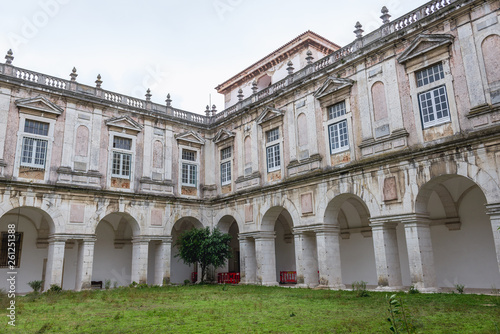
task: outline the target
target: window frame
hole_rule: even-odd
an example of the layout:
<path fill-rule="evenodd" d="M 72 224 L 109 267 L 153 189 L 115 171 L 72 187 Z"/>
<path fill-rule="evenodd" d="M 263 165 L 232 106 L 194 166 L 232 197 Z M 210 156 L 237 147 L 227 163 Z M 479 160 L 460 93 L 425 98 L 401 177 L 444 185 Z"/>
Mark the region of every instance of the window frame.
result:
<path fill-rule="evenodd" d="M 326 127 L 328 144 L 330 155 L 331 155 L 351 150 L 350 149 L 351 135 L 349 131 L 350 125 L 348 119 L 350 114 L 350 110 L 348 107 L 349 103 L 349 99 L 343 99 L 336 102 L 326 107 Z M 341 124 L 345 124 L 345 140 L 338 139 L 339 144 L 339 148 L 334 148 L 333 141 L 332 133 L 332 129 L 339 126 Z M 340 106 L 344 106 L 340 110 L 332 111 L 336 106 Z M 343 141 L 346 141 L 347 144 L 341 145 Z"/>
<path fill-rule="evenodd" d="M 25 118 L 23 123 L 23 128 L 21 140 L 20 166 L 42 170 L 45 170 L 47 162 L 49 145 L 49 132 L 51 127 L 49 122 L 45 121 L 38 120 L 31 118 Z M 38 133 L 32 132 L 27 132 L 28 121 L 37 124 L 41 124 L 46 125 L 45 134 Z M 30 154 L 26 157 L 30 160 L 29 161 L 25 161 L 28 140 L 32 141 Z M 37 160 L 41 160 L 39 155 L 43 155 L 43 163 L 36 163 Z M 44 144 L 40 151 L 40 146 L 43 142 Z"/>
<path fill-rule="evenodd" d="M 197 187 L 197 166 L 198 165 L 189 163 L 183 162 L 182 161 L 181 168 L 181 183 L 183 186 L 192 187 Z M 184 178 L 185 172 L 186 170 L 186 179 Z"/>
<path fill-rule="evenodd" d="M 125 179 L 132 180 L 133 158 L 132 150 L 134 143 L 133 138 L 128 137 L 121 134 L 113 134 L 111 141 L 112 145 L 111 154 L 111 177 L 114 178 Z M 119 147 L 115 147 L 115 140 L 116 138 L 124 139 L 129 141 L 130 145 L 129 149 Z M 114 156 L 118 156 L 119 173 L 115 173 L 115 165 L 116 157 Z M 128 174 L 124 173 L 125 160 L 128 160 Z"/>
<path fill-rule="evenodd" d="M 281 170 L 281 164 L 282 160 L 281 155 L 281 150 L 280 146 L 281 142 L 280 131 L 280 126 L 265 131 L 265 135 L 266 149 L 265 148 L 266 156 L 266 164 L 267 172 L 269 173 Z M 272 160 L 269 158 L 272 157 Z"/>
<path fill-rule="evenodd" d="M 232 169 L 231 171 L 232 165 L 232 146 L 228 146 L 220 150 L 220 173 L 221 185 L 223 186 L 231 184 L 232 180 Z"/>
<path fill-rule="evenodd" d="M 199 178 L 199 159 L 200 151 L 192 147 L 179 145 L 180 153 L 179 151 L 180 160 L 179 158 L 180 164 L 179 177 L 181 186 L 194 188 L 198 188 Z M 187 155 L 187 152 L 192 153 L 192 157 Z"/>

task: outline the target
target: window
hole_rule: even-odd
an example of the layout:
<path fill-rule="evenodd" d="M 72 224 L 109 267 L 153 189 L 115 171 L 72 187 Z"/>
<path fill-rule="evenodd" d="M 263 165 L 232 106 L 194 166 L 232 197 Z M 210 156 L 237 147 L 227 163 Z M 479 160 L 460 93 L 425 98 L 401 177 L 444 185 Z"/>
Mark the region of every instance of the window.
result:
<path fill-rule="evenodd" d="M 343 101 L 328 107 L 328 119 L 334 122 L 330 122 L 328 126 L 328 134 L 330 146 L 330 154 L 332 154 L 347 150 L 349 147 L 348 130 L 348 126 L 346 116 L 347 111 L 345 101 Z"/>
<path fill-rule="evenodd" d="M 348 148 L 349 146 L 347 126 L 347 122 L 348 121 L 344 120 L 330 125 L 328 127 L 330 143 L 331 154 L 342 151 Z"/>
<path fill-rule="evenodd" d="M 132 139 L 115 136 L 113 139 L 112 172 L 112 176 L 119 178 L 130 179 L 131 168 L 132 154 L 131 156 Z"/>
<path fill-rule="evenodd" d="M 447 97 L 446 88 L 443 81 L 444 77 L 443 65 L 440 63 L 416 72 L 417 87 L 424 87 L 425 91 L 421 92 L 417 94 L 423 128 L 427 128 L 433 126 L 448 122 L 450 121 L 450 114 L 448 101 Z"/>
<path fill-rule="evenodd" d="M 279 132 L 279 128 L 275 128 L 266 132 L 266 152 L 267 166 L 268 172 L 272 172 L 280 169 L 281 165 L 280 155 Z"/>
<path fill-rule="evenodd" d="M 27 119 L 25 121 L 24 131 L 25 135 L 23 136 L 22 143 L 21 166 L 40 169 L 44 169 L 47 156 L 48 139 L 47 138 L 50 124 Z"/>
<path fill-rule="evenodd" d="M 182 185 L 186 186 L 195 187 L 197 186 L 197 165 L 190 163 L 182 162 L 181 167 L 181 181 Z M 196 153 L 197 152 L 185 149 L 182 149 L 182 153 L 181 156 L 182 160 L 186 160 L 192 162 L 196 162 Z"/>
<path fill-rule="evenodd" d="M 232 154 L 231 147 L 228 147 L 221 150 L 221 183 L 222 185 L 226 185 L 231 183 L 231 161 L 230 161 Z"/>
<path fill-rule="evenodd" d="M 21 232 L 15 232 L 14 234 L 6 232 L 2 232 L 1 235 L 0 258 L 0 268 L 8 268 L 12 265 L 12 261 L 14 261 L 14 267 L 19 269 L 20 263 L 21 250 L 23 233 Z M 9 256 L 11 256 L 14 255 L 11 259 L 9 263 Z M 11 237 L 14 236 L 14 239 Z M 9 235 L 11 236 L 9 239 Z"/>
<path fill-rule="evenodd" d="M 341 102 L 329 107 L 328 110 L 328 119 L 330 120 L 336 118 L 337 118 L 346 114 L 346 110 L 345 101 L 343 101 Z"/>

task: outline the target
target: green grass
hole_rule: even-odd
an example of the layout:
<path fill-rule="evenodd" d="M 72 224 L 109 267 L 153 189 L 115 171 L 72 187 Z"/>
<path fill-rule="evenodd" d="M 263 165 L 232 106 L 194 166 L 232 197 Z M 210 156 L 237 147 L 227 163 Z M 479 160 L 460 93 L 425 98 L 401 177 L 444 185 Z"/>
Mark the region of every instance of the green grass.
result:
<path fill-rule="evenodd" d="M 230 286 L 225 289 L 219 285 L 122 288 L 109 290 L 30 295 L 16 298 L 16 328 L 7 325 L 7 317 L 3 316 L 0 332 L 17 333 L 312 333 L 389 333 L 387 293 L 369 292 L 369 297 L 357 297 L 356 292 L 262 287 L 256 286 Z M 500 326 L 500 296 L 448 294 L 411 294 L 399 293 L 419 333 L 497 333 Z"/>

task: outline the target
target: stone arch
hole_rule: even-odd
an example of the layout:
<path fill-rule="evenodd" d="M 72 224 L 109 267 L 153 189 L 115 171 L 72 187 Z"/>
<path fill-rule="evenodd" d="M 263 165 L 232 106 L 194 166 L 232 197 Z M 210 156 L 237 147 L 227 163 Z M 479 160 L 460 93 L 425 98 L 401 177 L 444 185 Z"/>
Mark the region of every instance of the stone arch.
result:
<path fill-rule="evenodd" d="M 46 220 L 50 222 L 49 227 L 50 231 L 49 232 L 50 234 L 59 233 L 63 233 L 65 225 L 65 220 L 63 216 L 54 203 L 49 201 L 45 198 L 41 200 L 31 198 L 31 200 L 29 200 L 25 197 L 10 198 L 12 199 L 10 201 L 6 201 L 0 204 L 0 217 L 4 215 L 8 212 L 20 208 L 31 208 L 39 210 L 38 212 L 41 212 L 49 218 L 51 218 Z"/>
<path fill-rule="evenodd" d="M 20 246 L 18 252 L 19 267 L 15 270 L 18 274 L 16 281 L 16 293 L 24 293 L 32 291 L 28 286 L 28 282 L 34 280 L 45 280 L 44 274 L 47 266 L 49 236 L 55 232 L 55 225 L 49 213 L 42 209 L 31 206 L 18 206 L 2 213 L 0 217 L 0 232 L 6 232 L 9 230 L 8 226 L 14 224 L 16 233 L 20 233 Z M 7 268 L 0 268 L 0 274 L 7 278 L 7 272 L 14 271 Z M 0 288 L 8 291 L 7 281 L 0 283 Z"/>
<path fill-rule="evenodd" d="M 293 202 L 286 198 L 282 199 L 278 198 L 274 198 L 265 200 L 266 205 L 262 208 L 261 212 L 265 213 L 260 217 L 260 231 L 273 231 L 275 226 L 274 225 L 279 215 L 285 210 L 290 223 L 290 228 L 294 228 L 293 227 L 298 224 L 293 222 L 299 222 L 300 216 L 296 207 Z"/>
<path fill-rule="evenodd" d="M 337 198 L 336 202 L 332 202 L 336 197 L 344 195 L 347 196 L 353 196 L 359 198 L 372 217 L 381 215 L 379 202 L 370 189 L 370 185 L 360 180 L 348 180 L 351 182 L 341 181 L 335 185 L 337 187 L 332 187 L 326 192 L 325 196 L 317 196 L 321 198 L 318 204 L 318 214 L 323 213 L 323 217 L 325 216 L 328 206 L 337 203 L 342 197 Z"/>
<path fill-rule="evenodd" d="M 219 219 L 215 221 L 219 221 L 216 226 L 223 232 L 231 235 L 231 239 L 230 244 L 232 255 L 228 261 L 223 267 L 216 269 L 216 273 L 228 272 L 231 273 L 240 273 L 240 254 L 239 237 L 240 229 L 236 219 L 230 215 L 224 215 Z"/>
<path fill-rule="evenodd" d="M 141 235 L 140 226 L 136 219 L 128 213 L 115 211 L 104 215 L 93 229 L 93 233 L 96 237 L 94 249 L 94 258 L 92 274 L 92 280 L 103 282 L 110 279 L 113 283 L 115 282 L 120 286 L 126 286 L 132 282 L 133 239 Z"/>
<path fill-rule="evenodd" d="M 180 258 L 175 256 L 178 254 L 178 249 L 175 245 L 181 233 L 185 231 L 189 230 L 193 228 L 202 228 L 204 227 L 200 220 L 194 217 L 190 216 L 186 216 L 179 219 L 173 224 L 172 229 L 170 234 L 172 237 L 171 266 L 171 283 L 183 283 L 186 279 L 191 281 L 193 277 L 193 273 L 197 273 L 198 277 L 201 273 L 198 272 L 198 268 L 197 264 L 192 264 L 188 265 L 183 262 Z"/>
<path fill-rule="evenodd" d="M 425 217 L 430 222 L 430 233 L 432 250 L 437 287 L 453 289 L 455 284 L 463 284 L 469 288 L 487 288 L 491 286 L 500 284 L 500 275 L 490 219 L 486 212 L 487 197 L 480 185 L 470 178 L 456 174 L 444 174 L 433 178 L 421 186 L 415 201 L 415 207 L 416 213 Z"/>
<path fill-rule="evenodd" d="M 351 193 L 342 193 L 331 200 L 328 204 L 324 212 L 323 221 L 325 225 L 334 226 L 338 228 L 339 232 L 340 260 L 342 277 L 342 284 L 349 285 L 354 281 L 364 281 L 374 285 L 377 284 L 377 279 L 374 248 L 373 244 L 372 233 L 369 219 L 371 215 L 368 207 L 361 197 Z"/>
<path fill-rule="evenodd" d="M 221 210 L 217 210 L 217 213 L 213 220 L 217 227 L 218 226 L 219 226 L 222 221 L 226 222 L 229 218 L 235 221 L 238 227 L 238 229 L 241 233 L 243 230 L 243 219 L 239 213 L 235 210 L 229 208 L 225 208 Z M 226 232 L 221 228 L 220 227 L 221 231 Z M 231 226 L 227 226 L 228 229 Z"/>

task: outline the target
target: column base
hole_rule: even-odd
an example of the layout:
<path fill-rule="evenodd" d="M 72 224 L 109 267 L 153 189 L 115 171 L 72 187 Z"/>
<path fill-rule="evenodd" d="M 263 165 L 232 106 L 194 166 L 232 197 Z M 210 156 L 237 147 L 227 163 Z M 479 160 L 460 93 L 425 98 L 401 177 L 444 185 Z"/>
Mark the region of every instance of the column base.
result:
<path fill-rule="evenodd" d="M 306 284 L 302 283 L 303 284 L 297 284 L 296 287 L 301 288 L 315 288 L 319 286 L 319 284 L 317 283 Z"/>
<path fill-rule="evenodd" d="M 404 287 L 402 286 L 377 286 L 375 289 L 375 291 L 386 292 L 396 292 L 403 291 L 404 289 Z"/>
<path fill-rule="evenodd" d="M 346 290 L 346 286 L 343 284 L 338 284 L 330 285 L 320 284 L 316 286 L 315 289 L 320 289 L 337 290 Z"/>
<path fill-rule="evenodd" d="M 261 285 L 264 286 L 279 286 L 279 283 L 277 282 L 262 282 Z"/>

